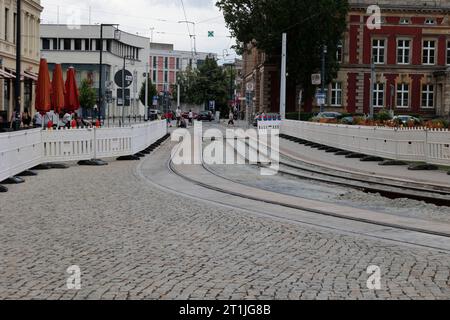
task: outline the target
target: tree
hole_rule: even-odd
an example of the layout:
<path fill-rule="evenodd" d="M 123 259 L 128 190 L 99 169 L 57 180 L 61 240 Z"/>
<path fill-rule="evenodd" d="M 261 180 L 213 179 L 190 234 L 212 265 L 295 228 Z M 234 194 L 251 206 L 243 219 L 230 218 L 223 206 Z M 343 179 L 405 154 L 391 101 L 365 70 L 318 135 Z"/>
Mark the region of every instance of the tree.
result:
<path fill-rule="evenodd" d="M 150 78 L 148 80 L 148 101 L 147 106 L 152 106 L 153 102 L 153 97 L 157 95 L 158 93 L 156 87 L 152 82 Z M 142 84 L 140 91 L 139 98 L 142 104 L 145 105 L 145 80 Z"/>
<path fill-rule="evenodd" d="M 222 109 L 227 107 L 227 97 L 229 92 L 226 74 L 222 68 L 217 63 L 216 59 L 206 58 L 205 62 L 199 67 L 197 76 L 193 88 L 196 93 L 195 100 L 196 104 L 202 104 L 206 106 L 209 101 L 215 101 L 216 107 Z"/>
<path fill-rule="evenodd" d="M 94 106 L 96 103 L 96 90 L 93 88 L 88 79 L 83 79 L 79 91 L 79 99 L 81 107 L 85 109 L 86 110 L 91 110 Z"/>
<path fill-rule="evenodd" d="M 272 61 L 280 64 L 282 35 L 285 31 L 288 36 L 288 59 L 287 63 L 288 81 L 295 85 L 302 85 L 307 95 L 311 96 L 315 90 L 311 83 L 311 74 L 315 73 L 321 69 L 321 53 L 323 44 L 328 46 L 326 73 L 328 82 L 337 76 L 338 65 L 336 58 L 336 53 L 339 43 L 346 28 L 346 19 L 349 7 L 347 0 L 219 0 L 216 4 L 223 13 L 226 23 L 232 34 L 237 40 L 236 48 L 241 54 L 246 50 L 248 43 L 265 52 Z"/>
<path fill-rule="evenodd" d="M 196 96 L 197 94 L 195 90 L 196 82 L 197 84 L 198 71 L 189 67 L 183 72 L 179 72 L 177 76 L 177 82 L 180 86 L 180 93 L 181 91 L 180 100 L 181 103 L 196 104 Z M 177 85 L 174 85 L 172 89 L 173 93 L 174 100 L 177 100 Z"/>

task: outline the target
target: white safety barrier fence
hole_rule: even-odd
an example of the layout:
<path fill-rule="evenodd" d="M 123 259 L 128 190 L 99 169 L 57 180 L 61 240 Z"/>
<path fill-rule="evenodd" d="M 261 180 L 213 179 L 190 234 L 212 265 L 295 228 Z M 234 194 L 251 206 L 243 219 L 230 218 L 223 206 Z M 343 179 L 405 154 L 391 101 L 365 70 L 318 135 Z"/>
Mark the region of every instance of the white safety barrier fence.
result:
<path fill-rule="evenodd" d="M 167 134 L 167 121 L 155 121 L 121 128 L 99 128 L 60 130 L 45 131 L 37 129 L 0 134 L 0 181 L 4 180 L 40 164 L 50 162 L 65 162 L 132 155 L 145 149 Z"/>
<path fill-rule="evenodd" d="M 280 133 L 320 144 L 354 152 L 396 160 L 425 162 L 438 165 L 450 165 L 450 132 L 446 130 L 418 128 L 392 128 L 384 127 L 352 126 L 286 120 L 282 122 Z"/>

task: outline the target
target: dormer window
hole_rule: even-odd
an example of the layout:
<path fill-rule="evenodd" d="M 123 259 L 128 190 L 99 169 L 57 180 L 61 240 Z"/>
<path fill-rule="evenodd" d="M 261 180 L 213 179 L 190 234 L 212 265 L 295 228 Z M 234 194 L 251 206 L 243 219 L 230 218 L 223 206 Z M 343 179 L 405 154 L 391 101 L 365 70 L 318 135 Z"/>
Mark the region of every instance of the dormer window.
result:
<path fill-rule="evenodd" d="M 407 25 L 410 24 L 410 19 L 408 18 L 401 18 L 399 23 L 403 25 Z"/>
<path fill-rule="evenodd" d="M 426 19 L 425 22 L 426 25 L 435 25 L 436 23 L 435 19 L 429 18 L 430 19 Z"/>

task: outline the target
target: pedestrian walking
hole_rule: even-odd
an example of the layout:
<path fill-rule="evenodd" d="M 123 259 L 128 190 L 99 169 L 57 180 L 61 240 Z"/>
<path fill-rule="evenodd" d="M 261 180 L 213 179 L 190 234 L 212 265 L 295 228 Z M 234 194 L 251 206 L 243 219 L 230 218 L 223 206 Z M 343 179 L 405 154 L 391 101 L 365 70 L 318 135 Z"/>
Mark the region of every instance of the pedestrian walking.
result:
<path fill-rule="evenodd" d="M 180 127 L 181 122 L 182 112 L 180 108 L 181 107 L 177 107 L 176 111 L 177 127 Z"/>
<path fill-rule="evenodd" d="M 191 109 L 189 112 L 189 117 L 188 115 L 189 121 L 189 125 L 191 125 L 192 127 L 193 121 L 193 113 Z"/>
<path fill-rule="evenodd" d="M 230 110 L 229 117 L 229 119 L 228 126 L 233 125 L 231 126 L 235 126 L 234 119 L 234 114 L 232 110 Z"/>

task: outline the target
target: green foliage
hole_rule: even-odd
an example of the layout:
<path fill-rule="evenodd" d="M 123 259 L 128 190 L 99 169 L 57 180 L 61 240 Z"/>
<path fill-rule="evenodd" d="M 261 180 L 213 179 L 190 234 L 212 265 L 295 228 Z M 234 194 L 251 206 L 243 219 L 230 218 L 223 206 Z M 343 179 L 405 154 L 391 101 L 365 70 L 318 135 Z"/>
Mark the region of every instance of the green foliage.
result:
<path fill-rule="evenodd" d="M 156 87 L 152 82 L 150 78 L 148 80 L 148 102 L 147 104 L 148 106 L 152 106 L 153 101 L 153 97 L 157 95 L 158 93 Z M 143 105 L 145 105 L 145 81 L 144 81 L 141 86 L 139 97 L 140 100 Z"/>
<path fill-rule="evenodd" d="M 85 108 L 86 109 L 92 109 L 96 103 L 96 92 L 94 88 L 93 88 L 88 79 L 83 79 L 79 91 L 79 99 L 81 107 Z"/>
<path fill-rule="evenodd" d="M 392 119 L 392 118 L 391 114 L 387 111 L 383 110 L 374 115 L 374 119 L 380 121 L 387 121 Z"/>
<path fill-rule="evenodd" d="M 236 38 L 238 43 L 236 49 L 242 54 L 245 50 L 247 44 L 251 43 L 261 50 L 279 64 L 281 52 L 282 33 L 286 31 L 288 38 L 288 53 L 287 70 L 289 75 L 288 80 L 296 85 L 302 85 L 307 96 L 313 96 L 315 89 L 311 83 L 311 74 L 318 72 L 321 68 L 321 48 L 324 43 L 328 47 L 326 71 L 327 82 L 336 77 L 338 66 L 336 59 L 336 53 L 338 45 L 346 28 L 346 20 L 349 6 L 347 0 L 219 0 L 216 4 L 223 13 L 227 26 L 230 30 L 232 36 Z"/>
<path fill-rule="evenodd" d="M 303 121 L 310 121 L 314 116 L 314 114 L 313 113 L 309 113 L 301 112 L 300 115 L 300 120 Z M 298 112 L 293 112 L 291 113 L 287 113 L 286 115 L 286 119 L 291 120 L 297 120 L 299 119 L 299 115 Z"/>
<path fill-rule="evenodd" d="M 198 71 L 190 68 L 183 72 L 179 72 L 177 78 L 177 84 L 180 84 L 180 88 L 181 94 L 180 99 L 181 103 L 196 104 L 196 92 L 195 88 L 197 83 Z M 172 87 L 173 95 L 174 100 L 177 100 L 177 85 Z"/>

